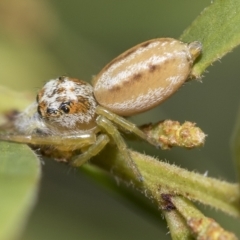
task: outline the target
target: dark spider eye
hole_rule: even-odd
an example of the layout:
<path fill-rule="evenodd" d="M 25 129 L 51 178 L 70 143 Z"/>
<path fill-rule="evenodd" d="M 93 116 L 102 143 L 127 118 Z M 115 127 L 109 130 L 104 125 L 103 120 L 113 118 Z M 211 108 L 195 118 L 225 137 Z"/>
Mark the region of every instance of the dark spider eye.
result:
<path fill-rule="evenodd" d="M 40 106 L 38 106 L 37 109 L 38 114 L 41 116 L 42 116 L 42 114 L 40 110 Z"/>
<path fill-rule="evenodd" d="M 36 100 L 37 104 L 39 101 L 39 95 L 37 93 Z"/>
<path fill-rule="evenodd" d="M 58 80 L 63 81 L 65 81 L 63 80 L 67 77 L 63 75 L 63 76 L 58 77 Z"/>
<path fill-rule="evenodd" d="M 60 106 L 60 110 L 67 114 L 68 113 L 70 112 L 70 102 L 64 102 L 66 103 L 62 103 Z"/>
<path fill-rule="evenodd" d="M 54 114 L 56 115 L 58 112 L 56 109 L 52 108 L 47 108 L 47 112 L 46 110 L 47 114 L 51 115 L 55 115 Z"/>

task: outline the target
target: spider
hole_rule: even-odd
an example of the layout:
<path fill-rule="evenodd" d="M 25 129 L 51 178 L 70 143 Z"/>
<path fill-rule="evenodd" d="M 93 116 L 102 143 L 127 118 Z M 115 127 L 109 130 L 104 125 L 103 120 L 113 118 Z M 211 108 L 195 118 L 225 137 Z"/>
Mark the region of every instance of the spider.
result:
<path fill-rule="evenodd" d="M 126 163 L 140 181 L 144 180 L 134 161 L 132 160 L 119 130 L 130 132 L 156 146 L 160 145 L 142 132 L 139 128 L 124 117 L 136 114 L 145 111 L 158 105 L 176 91 L 190 76 L 193 63 L 200 53 L 202 48 L 200 42 L 194 42 L 187 44 L 171 38 L 160 38 L 147 41 L 133 47 L 116 58 L 111 62 L 94 78 L 93 85 L 77 79 L 64 76 L 48 81 L 38 93 L 35 101 L 23 112 L 17 116 L 14 122 L 15 134 L 0 135 L 0 139 L 10 141 L 29 144 L 33 146 L 41 146 L 45 154 L 49 154 L 59 160 L 64 160 L 75 166 L 80 166 L 97 154 L 112 140 L 113 140 L 124 156 Z"/>

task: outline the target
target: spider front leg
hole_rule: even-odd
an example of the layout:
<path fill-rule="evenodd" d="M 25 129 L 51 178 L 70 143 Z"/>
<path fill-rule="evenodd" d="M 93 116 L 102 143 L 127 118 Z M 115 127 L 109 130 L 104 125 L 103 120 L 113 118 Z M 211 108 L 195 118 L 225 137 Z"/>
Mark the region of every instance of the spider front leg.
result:
<path fill-rule="evenodd" d="M 96 134 L 94 133 L 84 133 L 86 134 L 80 133 L 82 134 L 66 135 L 39 135 L 35 134 L 31 135 L 17 134 L 0 134 L 0 140 L 12 142 L 22 143 L 34 145 L 40 145 L 38 146 L 45 145 L 60 146 L 65 149 L 75 149 L 90 145 L 95 143 L 96 141 Z"/>
<path fill-rule="evenodd" d="M 133 160 L 132 159 L 129 153 L 126 145 L 117 128 L 113 125 L 111 121 L 109 121 L 106 117 L 102 116 L 98 116 L 98 117 L 96 120 L 97 124 L 107 133 L 112 137 L 118 148 L 123 155 L 129 168 L 132 169 L 135 175 L 139 180 L 139 181 L 143 181 L 143 178 L 137 166 Z"/>
<path fill-rule="evenodd" d="M 96 111 L 97 114 L 104 116 L 108 119 L 115 123 L 123 128 L 123 130 L 131 132 L 135 134 L 139 137 L 147 141 L 151 144 L 157 147 L 159 147 L 160 144 L 155 140 L 149 137 L 134 124 L 129 121 L 128 120 L 113 113 L 103 107 L 99 106 L 97 106 Z"/>
<path fill-rule="evenodd" d="M 81 154 L 72 158 L 70 161 L 70 164 L 73 166 L 78 167 L 85 163 L 86 162 L 94 156 L 98 154 L 106 145 L 110 140 L 108 136 L 105 134 L 100 134 L 97 138 L 95 143 L 91 145 L 88 149 Z"/>

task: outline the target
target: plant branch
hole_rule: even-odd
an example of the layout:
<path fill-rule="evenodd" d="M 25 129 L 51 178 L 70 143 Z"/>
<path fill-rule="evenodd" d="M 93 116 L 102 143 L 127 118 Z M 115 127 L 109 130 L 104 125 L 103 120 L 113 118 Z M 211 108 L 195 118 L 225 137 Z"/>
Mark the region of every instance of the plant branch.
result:
<path fill-rule="evenodd" d="M 158 207 L 161 207 L 162 199 L 161 195 L 163 188 L 166 193 L 174 195 L 181 195 L 191 200 L 199 202 L 220 210 L 233 216 L 240 217 L 240 193 L 238 184 L 233 184 L 207 177 L 198 173 L 188 171 L 173 165 L 163 162 L 157 160 L 152 157 L 129 150 L 132 158 L 136 163 L 141 173 L 144 178 L 144 182 L 139 182 L 134 175 L 129 169 L 126 164 L 121 153 L 113 146 L 108 146 L 103 152 L 92 160 L 93 163 L 113 174 L 122 180 L 133 185 L 142 192 L 149 198 L 158 204 Z"/>
<path fill-rule="evenodd" d="M 178 211 L 179 211 L 186 221 L 188 226 L 189 226 L 193 233 L 197 238 L 198 239 L 213 239 L 237 240 L 237 238 L 234 234 L 229 232 L 225 230 L 217 223 L 212 219 L 204 216 L 190 201 L 179 196 L 175 196 L 171 198 L 172 202 Z"/>

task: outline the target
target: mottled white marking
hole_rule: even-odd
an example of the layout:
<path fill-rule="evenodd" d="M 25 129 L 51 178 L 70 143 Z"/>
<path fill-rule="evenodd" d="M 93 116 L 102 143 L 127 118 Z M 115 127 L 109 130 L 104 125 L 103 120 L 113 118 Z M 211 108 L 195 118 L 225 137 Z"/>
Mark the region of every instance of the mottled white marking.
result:
<path fill-rule="evenodd" d="M 95 111 L 97 104 L 95 99 L 93 95 L 93 89 L 91 85 L 86 83 L 87 84 L 78 84 L 66 76 L 63 81 L 58 79 L 52 80 L 45 84 L 43 88 L 44 92 L 42 97 L 39 100 L 39 104 L 44 101 L 47 105 L 47 108 L 55 109 L 58 110 L 60 106 L 63 102 L 74 101 L 78 101 L 78 97 L 81 96 L 87 100 L 90 106 L 87 112 L 82 112 L 71 114 L 62 114 L 62 116 L 49 118 L 48 120 L 43 120 L 48 122 L 48 124 L 57 124 L 63 127 L 70 128 L 74 128 L 78 125 L 82 123 L 88 123 L 92 121 L 95 115 Z M 64 89 L 64 91 L 57 93 L 57 89 Z"/>
<path fill-rule="evenodd" d="M 157 102 L 162 101 L 172 92 L 175 87 L 175 86 L 179 81 L 179 76 L 172 76 L 166 80 L 169 81 L 169 85 L 166 87 L 161 87 L 153 89 L 149 88 L 147 94 L 142 94 L 136 97 L 128 99 L 128 100 L 116 103 L 111 104 L 109 103 L 107 107 L 110 109 L 114 109 L 117 113 L 119 111 L 124 112 L 128 111 L 132 109 L 144 109 L 147 107 L 145 106 L 153 105 Z"/>
<path fill-rule="evenodd" d="M 157 55 L 153 55 L 148 59 L 144 59 L 143 61 L 135 63 L 136 64 L 131 64 L 119 73 L 115 73 L 116 69 L 118 69 L 120 65 L 126 64 L 145 52 L 146 52 L 160 45 L 161 47 L 161 42 L 153 42 L 146 47 L 141 47 L 131 54 L 124 59 L 120 60 L 120 61 L 115 63 L 108 68 L 101 76 L 98 80 L 97 84 L 94 86 L 94 90 L 98 92 L 99 88 L 111 89 L 113 86 L 120 85 L 125 81 L 128 81 L 128 78 L 139 72 L 147 69 L 149 64 L 156 64 L 154 65 L 161 64 L 165 59 L 166 61 L 167 56 L 166 54 L 161 56 Z"/>
<path fill-rule="evenodd" d="M 94 83 L 94 93 L 97 100 L 102 105 L 113 112 L 127 116 L 133 115 L 151 108 L 159 104 L 175 92 L 185 81 L 188 77 L 191 70 L 192 63 L 201 52 L 201 44 L 197 42 L 186 44 L 170 38 L 163 39 L 158 39 L 149 41 L 130 49 L 115 59 L 100 72 L 97 76 Z M 134 84 L 130 84 L 132 80 Z"/>
<path fill-rule="evenodd" d="M 36 102 L 33 103 L 25 109 L 25 111 L 18 115 L 14 123 L 15 127 L 19 133 L 23 133 L 27 135 L 36 133 L 37 130 L 41 130 L 41 132 L 48 133 L 49 133 L 49 129 L 48 128 L 45 124 L 43 120 L 42 120 L 37 112 L 37 106 L 38 106 Z"/>
<path fill-rule="evenodd" d="M 162 48 L 165 47 L 166 49 L 168 44 L 175 44 L 178 42 L 173 40 L 173 43 L 165 42 L 162 43 L 158 42 L 153 42 L 148 46 L 144 48 L 140 48 L 125 58 L 115 63 L 108 68 L 101 76 L 94 87 L 94 90 L 97 91 L 102 88 L 109 90 L 115 86 L 121 86 L 125 82 L 129 81 L 129 79 L 135 74 L 143 72 L 149 69 L 149 65 L 160 66 L 167 60 L 171 61 L 171 59 L 175 58 L 179 58 L 183 60 L 182 65 L 178 66 L 178 70 L 186 66 L 186 62 L 187 56 L 185 51 L 174 51 L 170 52 L 162 50 L 164 53 L 160 55 L 155 54 L 148 58 L 138 62 L 129 64 L 125 69 L 120 72 L 116 73 L 116 69 L 123 64 L 127 65 L 128 62 L 140 55 L 144 52 L 149 51 L 149 50 L 158 46 Z"/>

